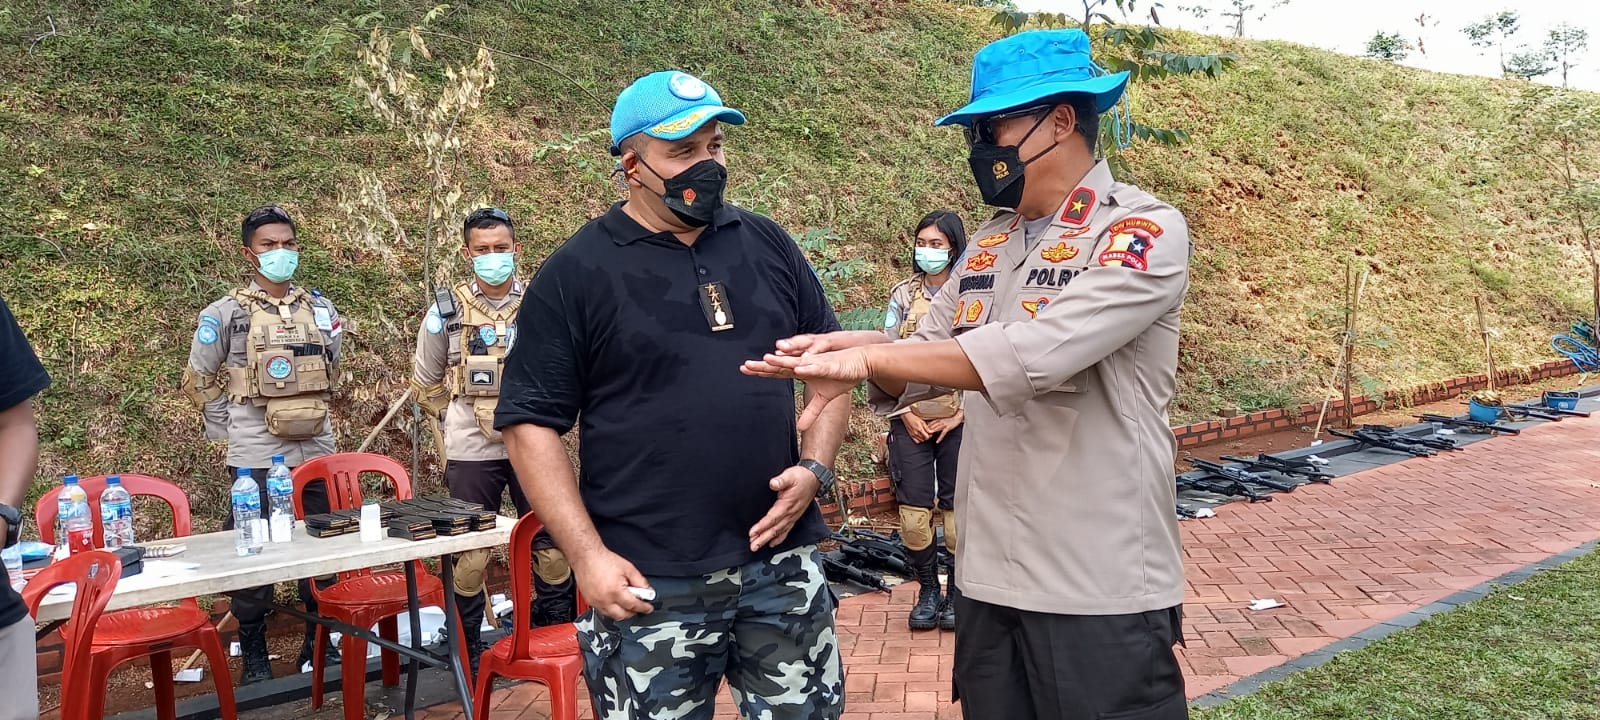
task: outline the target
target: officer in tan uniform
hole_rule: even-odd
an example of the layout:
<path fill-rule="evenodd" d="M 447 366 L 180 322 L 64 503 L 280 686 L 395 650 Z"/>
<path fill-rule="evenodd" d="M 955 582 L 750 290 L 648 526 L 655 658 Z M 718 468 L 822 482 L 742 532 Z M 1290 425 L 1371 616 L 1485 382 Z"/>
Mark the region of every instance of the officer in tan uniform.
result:
<path fill-rule="evenodd" d="M 966 391 L 967 432 L 963 440 L 955 507 L 961 521 L 954 688 L 967 718 L 1168 720 L 1188 717 L 1182 675 L 1172 647 L 1180 641 L 1183 580 L 1171 463 L 1176 450 L 1167 412 L 1174 393 L 1181 305 L 1188 285 L 1189 231 L 1180 212 L 1135 187 L 1117 182 L 1094 154 L 1099 115 L 1116 105 L 1127 74 L 1102 75 L 1090 61 L 1088 37 L 1078 30 L 1040 30 L 1016 34 L 985 46 L 975 57 L 971 103 L 939 122 L 966 128 L 971 168 L 985 202 L 1003 209 L 974 234 L 965 257 L 911 340 L 884 345 L 881 332 L 800 337 L 780 342 L 778 352 L 746 364 L 746 373 L 799 376 L 818 392 L 801 424 L 867 377 L 876 403 L 900 407 L 949 387 Z"/>
<path fill-rule="evenodd" d="M 945 546 L 954 553 L 957 534 L 953 505 L 963 417 L 959 393 L 952 392 L 891 411 L 887 452 L 901 523 L 900 534 L 920 586 L 918 598 L 907 618 L 910 629 L 955 628 L 954 573 L 949 574 L 949 596 L 941 598 L 933 516 L 938 511 L 943 523 Z M 931 310 L 932 300 L 950 277 L 952 264 L 963 255 L 967 235 L 959 216 L 948 210 L 937 210 L 925 216 L 916 228 L 912 261 L 917 273 L 893 287 L 884 323 L 887 337 L 897 340 L 911 337 Z"/>
<path fill-rule="evenodd" d="M 231 483 L 239 468 L 249 468 L 262 493 L 262 508 L 270 508 L 265 480 L 273 455 L 282 455 L 290 468 L 335 450 L 328 410 L 345 327 L 331 302 L 316 291 L 308 292 L 290 282 L 299 263 L 295 223 L 283 209 L 271 204 L 249 212 L 241 224 L 243 254 L 253 271 L 253 281 L 209 305 L 200 313 L 182 383 L 185 394 L 203 410 L 206 439 L 227 441 L 227 479 Z M 233 594 L 233 614 L 238 621 L 243 668 L 240 685 L 272 678 L 267 652 L 265 618 L 274 588 L 263 586 Z M 329 511 L 324 484 L 315 481 L 304 493 L 305 512 L 312 514 Z M 310 660 L 314 628 L 309 622 L 299 664 Z M 300 580 L 300 593 L 310 613 L 317 610 L 306 580 Z M 328 660 L 338 662 L 337 650 L 329 643 Z M 231 512 L 224 527 L 233 529 Z"/>
<path fill-rule="evenodd" d="M 492 425 L 498 401 L 503 358 L 517 339 L 515 319 L 523 297 L 523 284 L 515 278 L 515 259 L 519 248 L 510 216 L 498 208 L 482 208 L 469 214 L 463 226 L 463 257 L 472 265 L 475 278 L 453 288 L 447 297 L 429 307 L 419 330 L 412 383 L 420 406 L 441 423 L 446 462 L 444 481 L 451 495 L 499 511 L 507 488 L 519 516 L 530 509 L 507 455 L 501 435 Z M 531 610 L 535 626 L 572 622 L 575 615 L 575 587 L 568 563 L 547 532 L 541 531 L 534 540 L 536 597 Z M 480 634 L 485 602 L 483 588 L 489 553 L 485 550 L 457 556 L 454 585 L 474 668 L 482 649 Z"/>

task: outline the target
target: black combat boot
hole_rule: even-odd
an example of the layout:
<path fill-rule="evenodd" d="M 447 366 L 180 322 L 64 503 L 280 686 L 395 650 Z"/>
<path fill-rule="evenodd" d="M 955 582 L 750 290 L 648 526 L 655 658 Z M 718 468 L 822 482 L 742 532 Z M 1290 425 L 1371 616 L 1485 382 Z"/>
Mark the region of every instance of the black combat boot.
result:
<path fill-rule="evenodd" d="M 297 667 L 303 667 L 312 661 L 315 645 L 316 634 L 323 631 L 313 623 L 307 623 L 306 632 L 297 661 Z M 324 648 L 324 667 L 340 663 L 341 656 L 337 646 L 330 637 Z"/>
<path fill-rule="evenodd" d="M 947 580 L 947 591 L 939 618 L 939 627 L 944 630 L 955 630 L 955 605 L 959 592 L 955 583 L 955 567 L 951 564 Z"/>
<path fill-rule="evenodd" d="M 908 617 L 908 626 L 914 630 L 924 630 L 933 629 L 938 626 L 941 607 L 941 594 L 937 572 L 936 555 L 931 547 L 920 551 L 909 551 L 920 587 L 918 598 Z"/>
<path fill-rule="evenodd" d="M 539 627 L 573 622 L 576 618 L 576 587 L 574 577 L 569 573 L 567 579 L 560 583 L 552 584 L 535 575 L 534 581 L 535 597 L 531 602 L 530 613 L 532 627 Z"/>
<path fill-rule="evenodd" d="M 273 679 L 272 670 L 268 656 L 266 625 L 264 621 L 248 624 L 240 623 L 238 634 L 243 666 L 238 685 L 242 686 Z"/>
<path fill-rule="evenodd" d="M 457 608 L 460 618 L 471 672 L 469 680 L 477 677 L 481 656 L 485 649 L 481 636 L 485 613 L 485 595 L 481 592 L 472 596 L 456 595 Z"/>

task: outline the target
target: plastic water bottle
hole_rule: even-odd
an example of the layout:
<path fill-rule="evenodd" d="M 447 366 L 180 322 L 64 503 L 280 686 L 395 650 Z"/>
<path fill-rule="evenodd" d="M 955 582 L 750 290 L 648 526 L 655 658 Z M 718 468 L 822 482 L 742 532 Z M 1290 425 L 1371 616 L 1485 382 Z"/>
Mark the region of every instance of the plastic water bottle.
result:
<path fill-rule="evenodd" d="M 65 475 L 63 482 L 63 488 L 58 497 L 58 520 L 60 532 L 61 545 L 68 555 L 94 549 L 93 526 L 87 494 L 80 486 L 78 475 Z"/>
<path fill-rule="evenodd" d="M 246 556 L 258 554 L 262 551 L 264 529 L 261 525 L 261 513 L 259 487 L 253 478 L 248 468 L 239 468 L 236 480 L 231 489 L 231 499 L 233 515 L 237 533 L 236 540 L 236 552 L 238 556 Z"/>
<path fill-rule="evenodd" d="M 109 475 L 106 480 L 106 486 L 100 497 L 102 528 L 105 549 L 111 550 L 134 544 L 134 537 L 131 496 L 121 484 L 120 475 Z"/>
<path fill-rule="evenodd" d="M 274 455 L 266 482 L 270 501 L 269 516 L 269 531 L 271 543 L 286 543 L 291 541 L 295 523 L 295 518 L 292 497 L 292 481 L 290 472 L 285 463 L 283 455 Z"/>

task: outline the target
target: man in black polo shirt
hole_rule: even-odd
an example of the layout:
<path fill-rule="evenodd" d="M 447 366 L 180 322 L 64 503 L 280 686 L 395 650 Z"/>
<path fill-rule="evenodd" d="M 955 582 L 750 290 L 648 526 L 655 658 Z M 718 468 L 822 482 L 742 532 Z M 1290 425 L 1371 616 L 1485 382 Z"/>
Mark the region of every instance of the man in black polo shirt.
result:
<path fill-rule="evenodd" d="M 4 301 L 0 298 L 0 542 L 8 547 L 18 542 L 21 516 L 17 506 L 22 504 L 36 468 L 38 453 L 37 427 L 30 399 L 49 385 L 51 381 Z M 0 582 L 0 700 L 0 718 L 33 718 L 38 716 L 38 704 L 34 628 L 24 604 L 7 579 Z"/>
<path fill-rule="evenodd" d="M 570 560 L 582 594 L 593 609 L 578 622 L 586 679 L 601 720 L 651 717 L 712 718 L 715 693 L 725 675 L 745 717 L 784 720 L 838 719 L 843 707 L 843 672 L 833 624 L 834 606 L 815 543 L 828 535 L 814 498 L 834 480 L 830 466 L 846 429 L 848 402 L 834 403 L 797 446 L 793 383 L 741 375 L 741 361 L 798 332 L 821 332 L 839 327 L 818 279 L 788 234 L 770 219 L 722 202 L 726 179 L 720 123 L 743 124 L 744 117 L 697 77 L 665 70 L 641 78 L 620 94 L 611 118 L 612 151 L 628 181 L 629 198 L 585 226 L 549 257 L 527 290 L 517 321 L 521 338 L 508 355 L 496 419 L 526 495 Z M 580 483 L 559 437 L 581 422 Z"/>

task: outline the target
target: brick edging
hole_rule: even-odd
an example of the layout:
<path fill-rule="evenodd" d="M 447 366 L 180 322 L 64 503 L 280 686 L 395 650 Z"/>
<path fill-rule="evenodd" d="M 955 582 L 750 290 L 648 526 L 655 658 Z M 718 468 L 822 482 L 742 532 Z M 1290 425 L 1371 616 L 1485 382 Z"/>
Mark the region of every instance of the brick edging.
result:
<path fill-rule="evenodd" d="M 1229 418 L 1172 427 L 1180 449 L 1196 447 L 1221 440 L 1244 438 L 1282 430 L 1316 420 L 1322 409 L 1321 403 L 1307 403 L 1292 409 L 1272 409 Z M 1488 387 L 1486 374 L 1459 376 L 1448 381 L 1429 383 L 1385 392 L 1380 400 L 1366 395 L 1353 396 L 1350 401 L 1353 416 L 1367 414 L 1388 406 L 1415 406 L 1458 397 L 1464 393 Z M 1574 375 L 1577 371 L 1575 365 L 1567 360 L 1545 362 L 1523 368 L 1501 370 L 1497 372 L 1496 387 L 1526 384 L 1552 378 Z M 1327 403 L 1328 418 L 1340 416 L 1346 405 L 1342 398 Z"/>

